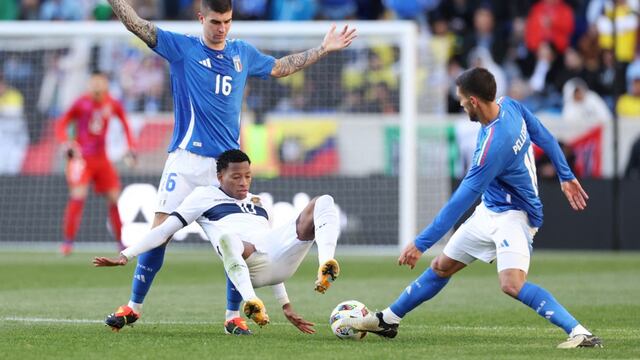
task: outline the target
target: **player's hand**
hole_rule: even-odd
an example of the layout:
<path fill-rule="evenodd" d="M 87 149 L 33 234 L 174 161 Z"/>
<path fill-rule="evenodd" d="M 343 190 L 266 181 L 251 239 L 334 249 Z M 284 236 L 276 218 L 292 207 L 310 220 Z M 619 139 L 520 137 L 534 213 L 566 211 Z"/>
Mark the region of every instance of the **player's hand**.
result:
<path fill-rule="evenodd" d="M 343 29 L 338 33 L 336 33 L 336 26 L 337 25 L 333 24 L 327 34 L 326 34 L 322 43 L 322 47 L 328 52 L 339 50 L 348 47 L 357 36 L 355 28 L 349 29 L 348 25 L 345 25 Z"/>
<path fill-rule="evenodd" d="M 137 164 L 137 156 L 135 152 L 134 151 L 130 151 L 126 153 L 123 159 L 123 160 L 127 167 L 132 168 L 136 166 Z"/>
<path fill-rule="evenodd" d="M 63 145 L 64 147 L 64 151 L 65 155 L 68 160 L 81 157 L 80 153 L 79 146 L 75 141 L 69 141 Z"/>
<path fill-rule="evenodd" d="M 414 268 L 417 262 L 420 258 L 422 256 L 423 252 L 418 249 L 413 242 L 409 243 L 402 252 L 398 259 L 398 265 L 408 265 L 412 269 Z"/>
<path fill-rule="evenodd" d="M 589 197 L 582 187 L 577 179 L 574 179 L 569 181 L 565 181 L 561 183 L 561 188 L 563 192 L 568 200 L 572 208 L 577 211 L 585 209 L 587 205 L 586 201 Z"/>
<path fill-rule="evenodd" d="M 121 255 L 117 258 L 99 257 L 95 257 L 92 262 L 93 263 L 95 267 L 103 267 L 122 266 L 126 265 L 128 262 L 128 258 L 123 255 Z"/>
<path fill-rule="evenodd" d="M 301 332 L 309 334 L 314 334 L 316 330 L 312 327 L 316 324 L 307 321 L 302 318 L 302 316 L 298 315 L 293 309 L 290 304 L 283 305 L 283 312 L 285 316 L 294 326 L 298 328 Z"/>

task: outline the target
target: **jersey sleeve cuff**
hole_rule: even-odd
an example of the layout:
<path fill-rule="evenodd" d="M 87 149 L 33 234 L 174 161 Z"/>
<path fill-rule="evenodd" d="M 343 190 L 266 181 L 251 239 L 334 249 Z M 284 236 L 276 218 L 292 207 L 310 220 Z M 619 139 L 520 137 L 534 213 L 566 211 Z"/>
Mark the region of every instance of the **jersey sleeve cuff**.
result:
<path fill-rule="evenodd" d="M 179 220 L 180 220 L 184 228 L 185 227 L 188 225 L 188 224 L 184 218 L 177 212 L 174 211 L 169 215 L 174 216 Z"/>

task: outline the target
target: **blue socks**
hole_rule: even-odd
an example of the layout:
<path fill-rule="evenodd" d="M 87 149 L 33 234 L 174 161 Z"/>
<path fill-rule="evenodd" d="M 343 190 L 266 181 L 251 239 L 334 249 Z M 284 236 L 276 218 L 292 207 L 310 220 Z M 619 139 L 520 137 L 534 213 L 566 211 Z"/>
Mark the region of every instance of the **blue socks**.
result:
<path fill-rule="evenodd" d="M 405 290 L 390 307 L 391 311 L 400 318 L 404 317 L 407 313 L 434 296 L 447 284 L 450 278 L 448 277 L 441 277 L 434 272 L 432 268 L 428 268 L 424 273 L 408 286 Z"/>
<path fill-rule="evenodd" d="M 243 300 L 241 295 L 232 282 L 231 282 L 227 276 L 227 283 L 226 287 L 227 291 L 227 310 L 234 311 L 239 311 L 241 302 Z"/>
<path fill-rule="evenodd" d="M 132 291 L 130 300 L 135 303 L 142 304 L 146 295 L 148 292 L 155 276 L 162 266 L 166 248 L 166 243 L 165 245 L 155 248 L 144 253 L 139 256 L 132 283 Z"/>
<path fill-rule="evenodd" d="M 579 323 L 548 291 L 534 284 L 526 282 L 518 294 L 517 299 L 526 305 L 530 307 L 540 315 L 547 319 L 556 326 L 560 327 L 568 334 L 570 334 L 573 328 L 579 324 Z"/>

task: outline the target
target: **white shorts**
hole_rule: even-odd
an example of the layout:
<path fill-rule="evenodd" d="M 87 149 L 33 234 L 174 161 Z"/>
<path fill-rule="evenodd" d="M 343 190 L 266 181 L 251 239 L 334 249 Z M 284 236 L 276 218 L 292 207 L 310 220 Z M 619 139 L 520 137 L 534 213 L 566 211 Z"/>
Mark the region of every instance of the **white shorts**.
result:
<path fill-rule="evenodd" d="M 511 210 L 499 213 L 488 210 L 482 202 L 467 221 L 457 229 L 442 252 L 448 257 L 468 265 L 475 260 L 479 259 L 485 262 L 491 262 L 497 258 L 497 272 L 507 269 L 519 269 L 528 273 L 533 239 L 538 229 L 530 226 L 526 212 L 517 210 Z"/>
<path fill-rule="evenodd" d="M 296 221 L 292 220 L 286 224 L 277 228 L 264 232 L 260 232 L 245 236 L 238 236 L 238 239 L 255 245 L 256 251 L 245 260 L 248 266 L 253 287 L 256 288 L 281 283 L 289 279 L 296 271 L 314 242 L 313 240 L 305 241 L 297 239 L 296 226 Z M 218 250 L 220 234 L 212 231 L 211 227 L 205 225 L 204 227 L 214 248 Z"/>
<path fill-rule="evenodd" d="M 160 183 L 158 189 L 156 212 L 169 214 L 174 211 L 183 200 L 198 186 L 214 185 L 218 185 L 216 166 L 216 159 L 195 154 L 182 149 L 177 149 L 170 153 L 166 161 Z"/>

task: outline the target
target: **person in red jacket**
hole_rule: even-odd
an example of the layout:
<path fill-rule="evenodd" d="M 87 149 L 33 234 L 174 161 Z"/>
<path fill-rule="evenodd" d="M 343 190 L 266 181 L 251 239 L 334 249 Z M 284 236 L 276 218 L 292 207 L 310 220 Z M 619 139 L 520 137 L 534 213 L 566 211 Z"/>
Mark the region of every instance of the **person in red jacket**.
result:
<path fill-rule="evenodd" d="M 527 47 L 531 52 L 535 53 L 540 45 L 545 41 L 551 44 L 562 55 L 568 46 L 575 27 L 573 9 L 562 0 L 542 0 L 532 7 L 526 20 L 525 31 L 525 43 Z"/>
<path fill-rule="evenodd" d="M 105 145 L 107 132 L 110 119 L 115 115 L 121 122 L 126 136 L 129 148 L 128 159 L 135 159 L 133 154 L 134 142 L 122 104 L 111 97 L 108 91 L 109 82 L 107 76 L 98 72 L 90 77 L 88 87 L 88 92 L 77 99 L 62 117 L 56 123 L 56 138 L 63 144 L 68 160 L 65 173 L 69 189 L 69 197 L 63 221 L 63 231 L 64 241 L 59 251 L 64 255 L 69 255 L 73 249 L 73 245 L 81 220 L 84 204 L 87 196 L 90 183 L 93 183 L 95 192 L 106 197 L 111 228 L 119 249 L 124 249 L 121 240 L 121 231 L 122 225 L 117 205 L 121 187 L 119 178 L 115 168 L 108 159 Z M 74 135 L 71 139 L 67 133 L 70 125 L 74 125 Z"/>

